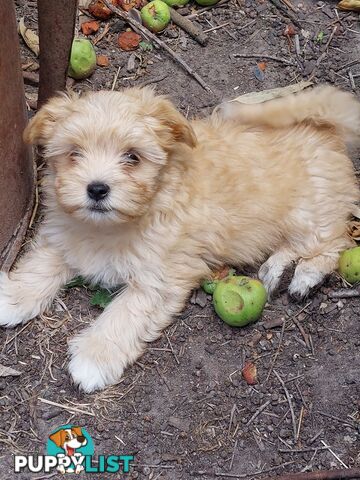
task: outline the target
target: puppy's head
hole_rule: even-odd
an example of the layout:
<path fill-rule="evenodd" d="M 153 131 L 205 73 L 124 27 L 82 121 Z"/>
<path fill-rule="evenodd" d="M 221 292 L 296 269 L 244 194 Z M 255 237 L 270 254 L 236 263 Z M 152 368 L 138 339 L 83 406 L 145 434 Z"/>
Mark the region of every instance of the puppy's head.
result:
<path fill-rule="evenodd" d="M 130 222 L 143 215 L 147 210 L 160 185 L 162 175 L 171 162 L 172 157 L 171 153 L 181 145 L 187 149 L 195 146 L 196 140 L 193 130 L 187 121 L 166 98 L 155 95 L 152 89 L 146 89 L 130 89 L 123 92 L 114 92 L 104 91 L 86 94 L 80 97 L 74 94 L 58 96 L 52 99 L 37 113 L 24 132 L 25 141 L 43 146 L 46 157 L 51 164 L 57 202 L 65 212 L 80 220 L 95 223 L 117 223 Z"/>

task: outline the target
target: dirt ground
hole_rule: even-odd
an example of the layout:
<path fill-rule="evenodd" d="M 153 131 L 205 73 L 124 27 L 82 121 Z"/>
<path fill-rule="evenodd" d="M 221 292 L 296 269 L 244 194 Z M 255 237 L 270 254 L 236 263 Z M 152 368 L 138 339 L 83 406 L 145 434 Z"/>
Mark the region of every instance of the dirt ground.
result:
<path fill-rule="evenodd" d="M 1 345 L 0 363 L 21 371 L 20 376 L 0 378 L 0 479 L 49 478 L 40 474 L 14 474 L 13 454 L 44 453 L 48 433 L 60 425 L 71 423 L 86 427 L 94 441 L 96 454 L 127 454 L 136 456 L 128 479 L 208 480 L 214 478 L 270 478 L 290 472 L 360 466 L 360 403 L 359 379 L 360 373 L 359 298 L 332 298 L 343 284 L 335 273 L 306 303 L 296 304 L 287 298 L 285 280 L 278 296 L 266 306 L 262 319 L 255 325 L 240 329 L 230 328 L 214 314 L 210 297 L 200 292 L 194 294 L 185 311 L 156 343 L 151 344 L 139 362 L 127 371 L 120 384 L 91 395 L 81 393 L 71 384 L 67 370 L 67 340 L 87 325 L 101 311 L 89 303 L 91 292 L 78 287 L 62 292 L 47 314 L 15 330 L 0 330 Z M 118 33 L 126 28 L 121 20 L 111 18 L 109 32 L 96 47 L 97 52 L 110 58 L 109 68 L 98 68 L 91 78 L 76 84 L 75 89 L 110 89 L 118 72 L 115 89 L 155 82 L 159 92 L 168 94 L 187 116 L 206 115 L 220 101 L 248 92 L 289 85 L 312 76 L 315 83 L 328 82 L 359 93 L 360 63 L 347 68 L 341 67 L 359 58 L 360 23 L 358 14 L 336 11 L 333 1 L 292 0 L 299 25 L 300 54 L 296 56 L 294 38 L 282 35 L 291 22 L 268 1 L 232 0 L 193 18 L 204 30 L 223 26 L 208 33 L 208 45 L 202 48 L 177 26 L 170 26 L 160 37 L 193 66 L 214 92 L 208 93 L 162 50 L 135 51 L 135 71 L 128 71 L 131 52 L 121 51 L 116 42 Z M 17 0 L 18 17 L 24 16 L 28 26 L 36 29 L 36 2 Z M 240 374 L 246 361 L 254 362 L 258 372 L 258 385 L 248 386 Z M 238 53 L 279 56 L 280 61 L 233 57 Z M 258 80 L 254 73 L 257 62 L 266 61 L 263 80 Z M 22 64 L 35 60 L 33 54 L 22 44 Z M 89 474 L 83 476 L 95 479 L 121 478 L 117 475 Z M 191 4 L 180 11 L 183 15 L 196 13 L 200 8 Z M 27 98 L 33 101 L 37 88 L 26 85 Z M 49 405 L 43 399 L 63 405 Z M 337 27 L 326 50 L 333 28 Z"/>

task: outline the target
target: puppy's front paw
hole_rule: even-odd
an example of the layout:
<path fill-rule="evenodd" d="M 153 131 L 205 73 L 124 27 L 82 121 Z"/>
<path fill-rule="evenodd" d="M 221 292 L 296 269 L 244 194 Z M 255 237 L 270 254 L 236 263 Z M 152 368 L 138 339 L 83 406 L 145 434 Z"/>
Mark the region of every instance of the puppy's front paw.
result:
<path fill-rule="evenodd" d="M 112 345 L 111 341 L 106 342 L 100 335 L 96 335 L 92 332 L 88 331 L 80 334 L 71 340 L 69 350 L 71 355 L 71 359 L 69 363 L 69 371 L 75 383 L 83 390 L 88 393 L 104 388 L 119 381 L 123 373 L 125 362 L 122 354 Z"/>
<path fill-rule="evenodd" d="M 21 323 L 30 319 L 27 313 L 26 309 L 24 309 L 18 298 L 17 300 L 13 287 L 12 289 L 11 281 L 6 273 L 0 271 L 0 326 L 13 327 Z"/>
<path fill-rule="evenodd" d="M 304 299 L 321 285 L 325 277 L 325 275 L 321 272 L 314 266 L 310 264 L 303 262 L 298 265 L 295 270 L 294 276 L 291 282 L 288 290 L 291 297 L 296 301 L 301 301 Z"/>

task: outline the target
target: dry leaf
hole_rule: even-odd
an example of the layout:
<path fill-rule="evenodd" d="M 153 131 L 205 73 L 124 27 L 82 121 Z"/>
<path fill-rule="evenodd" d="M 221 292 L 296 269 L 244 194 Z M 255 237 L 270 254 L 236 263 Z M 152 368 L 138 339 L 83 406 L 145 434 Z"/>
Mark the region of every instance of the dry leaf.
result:
<path fill-rule="evenodd" d="M 91 34 L 95 33 L 99 30 L 99 26 L 100 26 L 98 21 L 88 21 L 81 24 L 81 30 L 83 34 L 87 36 Z"/>
<path fill-rule="evenodd" d="M 109 60 L 107 56 L 103 55 L 97 55 L 96 60 L 98 66 L 103 67 L 107 67 L 109 64 Z"/>
<path fill-rule="evenodd" d="M 294 36 L 296 33 L 295 27 L 291 24 L 290 24 L 286 26 L 283 34 L 285 35 L 283 36 Z"/>
<path fill-rule="evenodd" d="M 256 92 L 249 93 L 238 97 L 231 101 L 237 101 L 241 103 L 248 104 L 252 104 L 261 103 L 276 98 L 281 97 L 298 92 L 312 85 L 313 83 L 309 81 L 303 81 L 296 84 L 278 88 Z"/>
<path fill-rule="evenodd" d="M 14 376 L 18 376 L 22 373 L 12 368 L 0 364 L 0 377 Z"/>
<path fill-rule="evenodd" d="M 127 11 L 127 12 L 133 8 L 141 8 L 142 4 L 142 0 L 118 0 L 117 3 L 123 10 Z"/>
<path fill-rule="evenodd" d="M 242 370 L 242 375 L 244 379 L 247 383 L 249 385 L 254 385 L 258 383 L 257 376 L 257 369 L 255 365 L 251 362 L 247 362 Z"/>
<path fill-rule="evenodd" d="M 141 39 L 141 36 L 132 31 L 125 31 L 120 34 L 118 38 L 118 43 L 120 47 L 124 50 L 128 51 L 133 50 L 137 48 Z"/>
<path fill-rule="evenodd" d="M 39 54 L 39 38 L 37 34 L 32 30 L 26 27 L 24 21 L 24 17 L 22 17 L 19 22 L 18 28 L 19 32 L 21 35 L 26 44 L 34 53 L 37 57 Z"/>
<path fill-rule="evenodd" d="M 101 1 L 103 0 L 93 0 L 90 4 L 88 8 L 89 13 L 96 18 L 103 20 L 105 20 L 109 19 L 112 15 L 113 14 L 109 8 Z M 113 5 L 114 4 L 114 0 L 112 0 Z"/>
<path fill-rule="evenodd" d="M 355 220 L 348 223 L 348 232 L 349 234 L 354 240 L 359 241 L 360 241 L 360 222 Z"/>
<path fill-rule="evenodd" d="M 355 11 L 360 12 L 360 0 L 341 0 L 337 6 L 340 10 L 351 10 Z"/>

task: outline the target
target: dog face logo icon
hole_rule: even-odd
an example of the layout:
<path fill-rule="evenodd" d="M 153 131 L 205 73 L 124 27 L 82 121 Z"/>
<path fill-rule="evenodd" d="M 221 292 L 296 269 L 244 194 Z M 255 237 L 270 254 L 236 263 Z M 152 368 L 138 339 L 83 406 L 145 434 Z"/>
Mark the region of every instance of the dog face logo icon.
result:
<path fill-rule="evenodd" d="M 86 445 L 87 441 L 80 427 L 73 427 L 71 428 L 66 428 L 59 430 L 53 434 L 49 437 L 57 446 L 62 448 L 68 456 L 73 456 L 76 450 L 77 449 L 85 445 Z"/>
<path fill-rule="evenodd" d="M 77 474 L 84 470 L 83 462 L 84 456 L 92 456 L 94 453 L 94 448 L 92 440 L 85 428 L 71 425 L 66 425 L 59 428 L 49 435 L 47 446 L 48 454 L 58 457 L 59 463 L 57 468 L 60 473 L 75 473 Z"/>

